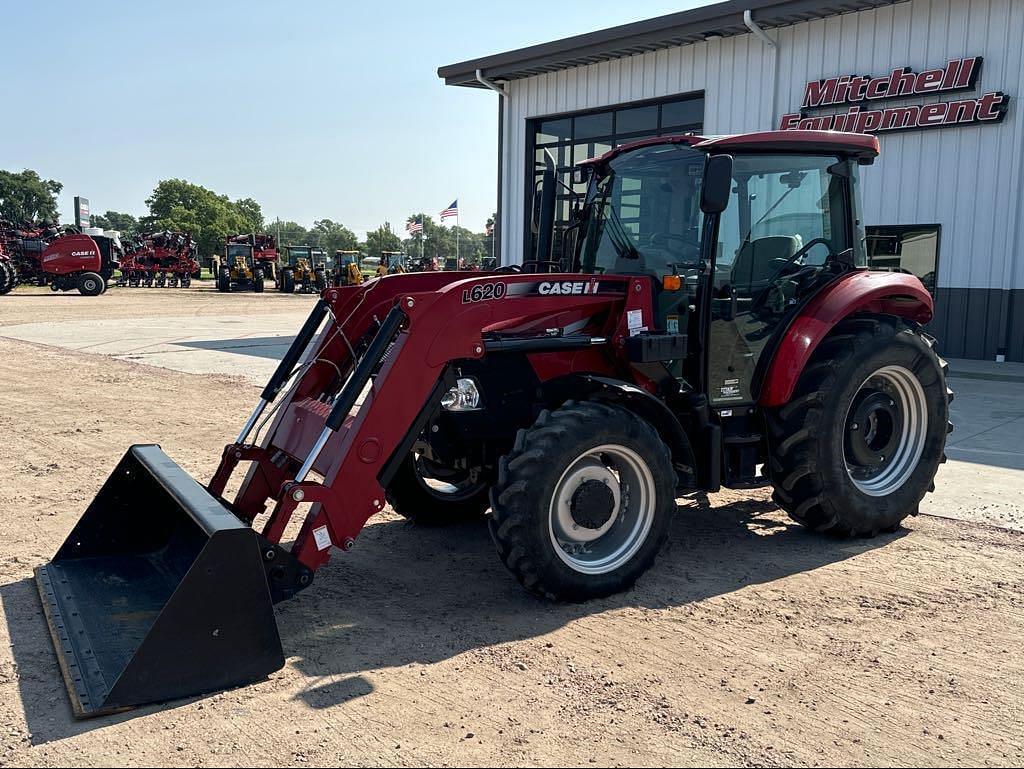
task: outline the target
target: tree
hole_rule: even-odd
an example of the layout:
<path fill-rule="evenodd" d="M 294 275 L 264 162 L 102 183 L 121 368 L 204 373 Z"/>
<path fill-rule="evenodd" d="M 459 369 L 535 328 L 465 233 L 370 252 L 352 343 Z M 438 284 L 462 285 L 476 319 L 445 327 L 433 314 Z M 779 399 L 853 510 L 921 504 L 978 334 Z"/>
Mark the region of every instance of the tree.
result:
<path fill-rule="evenodd" d="M 251 198 L 243 198 L 235 202 L 235 207 L 245 220 L 247 224 L 246 231 L 254 233 L 263 232 L 265 226 L 264 219 L 261 207 L 258 202 Z"/>
<path fill-rule="evenodd" d="M 384 224 L 373 231 L 367 233 L 367 237 L 363 248 L 367 256 L 379 256 L 382 251 L 401 251 L 403 243 L 400 237 L 394 233 L 389 222 L 385 222 Z"/>
<path fill-rule="evenodd" d="M 57 196 L 64 187 L 59 181 L 42 179 L 35 171 L 27 169 L 19 173 L 0 170 L 0 217 L 16 223 L 45 221 L 58 222 Z"/>
<path fill-rule="evenodd" d="M 298 223 L 291 221 L 281 221 L 269 224 L 267 229 L 272 234 L 278 235 L 278 242 L 279 248 L 288 245 L 305 245 L 309 244 L 310 234 L 308 230 Z"/>
<path fill-rule="evenodd" d="M 198 246 L 200 256 L 207 257 L 222 251 L 225 236 L 254 232 L 260 229 L 251 217 L 258 214 L 261 226 L 262 215 L 254 201 L 247 199 L 234 203 L 226 196 L 218 194 L 204 187 L 179 179 L 160 181 L 152 194 L 146 201 L 151 213 L 142 219 L 141 224 L 148 229 L 166 229 L 191 233 L 193 240 Z"/>
<path fill-rule="evenodd" d="M 358 250 L 359 242 L 356 234 L 343 225 L 328 219 L 316 220 L 309 234 L 311 244 L 323 250 L 328 255 L 332 257 L 336 250 Z"/>
<path fill-rule="evenodd" d="M 105 230 L 111 230 L 120 232 L 122 236 L 131 236 L 137 233 L 139 229 L 139 221 L 132 215 L 108 210 L 104 215 L 91 215 L 91 223 L 93 227 L 99 227 Z"/>

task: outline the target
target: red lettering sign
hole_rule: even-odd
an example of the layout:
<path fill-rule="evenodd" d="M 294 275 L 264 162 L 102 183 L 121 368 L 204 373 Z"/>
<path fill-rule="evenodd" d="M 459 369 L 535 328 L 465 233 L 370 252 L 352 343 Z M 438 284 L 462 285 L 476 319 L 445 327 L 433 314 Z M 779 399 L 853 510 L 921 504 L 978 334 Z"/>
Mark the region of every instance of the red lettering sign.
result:
<path fill-rule="evenodd" d="M 867 103 L 882 100 L 961 91 L 975 88 L 981 70 L 982 56 L 949 60 L 945 67 L 917 72 L 908 67 L 899 67 L 882 76 L 844 75 L 806 83 L 801 112 L 782 115 L 779 130 L 826 130 L 867 133 L 884 132 L 980 123 L 999 123 L 1005 116 L 1010 97 L 998 91 L 985 93 L 977 98 L 884 108 L 865 108 Z M 845 114 L 807 115 L 806 110 L 850 104 Z"/>

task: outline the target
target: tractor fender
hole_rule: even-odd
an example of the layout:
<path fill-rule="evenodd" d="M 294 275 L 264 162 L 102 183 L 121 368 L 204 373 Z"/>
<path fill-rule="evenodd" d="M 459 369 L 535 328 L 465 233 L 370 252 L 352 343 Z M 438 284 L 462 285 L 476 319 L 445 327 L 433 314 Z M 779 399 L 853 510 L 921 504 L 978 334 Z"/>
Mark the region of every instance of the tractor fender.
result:
<path fill-rule="evenodd" d="M 858 271 L 844 275 L 826 287 L 806 305 L 789 326 L 777 347 L 767 372 L 759 401 L 760 406 L 771 407 L 783 405 L 791 398 L 798 379 L 818 345 L 837 324 L 852 314 L 860 312 L 893 315 L 924 324 L 931 320 L 933 313 L 933 299 L 919 279 L 914 275 L 886 272 Z"/>
<path fill-rule="evenodd" d="M 585 398 L 620 405 L 638 415 L 654 427 L 671 452 L 674 464 L 689 467 L 692 475 L 696 473 L 696 459 L 690 438 L 676 415 L 664 402 L 645 390 L 627 381 L 593 374 L 581 374 L 568 377 L 572 382 L 569 388 L 575 400 Z M 680 477 L 680 481 L 689 486 L 695 485 L 695 476 L 688 478 Z"/>

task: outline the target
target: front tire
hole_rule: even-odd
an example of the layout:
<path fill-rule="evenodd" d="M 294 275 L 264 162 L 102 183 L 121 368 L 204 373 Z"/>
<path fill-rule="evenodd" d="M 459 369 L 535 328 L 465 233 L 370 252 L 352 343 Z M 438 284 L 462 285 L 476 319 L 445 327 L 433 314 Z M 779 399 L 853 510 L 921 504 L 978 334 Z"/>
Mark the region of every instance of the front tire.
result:
<path fill-rule="evenodd" d="M 532 428 L 519 431 L 513 449 L 500 460 L 497 484 L 492 488 L 490 530 L 502 561 L 528 591 L 554 600 L 579 601 L 606 596 L 628 589 L 653 563 L 667 536 L 675 505 L 676 475 L 668 449 L 650 424 L 628 410 L 596 402 L 568 403 L 553 411 L 543 411 Z"/>
<path fill-rule="evenodd" d="M 461 472 L 433 466 L 426 460 L 411 453 L 397 471 L 386 492 L 387 499 L 395 511 L 418 524 L 433 526 L 441 526 L 480 520 L 489 506 L 489 484 L 486 478 L 474 478 L 468 470 Z"/>
<path fill-rule="evenodd" d="M 226 269 L 222 269 L 218 274 L 217 287 L 220 292 L 224 292 L 226 293 L 231 291 L 231 277 L 230 270 Z"/>
<path fill-rule="evenodd" d="M 924 496 L 934 489 L 933 479 L 944 456 L 945 437 L 953 429 L 948 419 L 952 392 L 945 386 L 946 363 L 934 351 L 931 339 L 899 319 L 886 316 L 860 316 L 843 321 L 812 355 L 788 404 L 768 414 L 773 498 L 793 520 L 812 530 L 837 537 L 868 536 L 897 530 L 906 516 L 915 515 Z"/>

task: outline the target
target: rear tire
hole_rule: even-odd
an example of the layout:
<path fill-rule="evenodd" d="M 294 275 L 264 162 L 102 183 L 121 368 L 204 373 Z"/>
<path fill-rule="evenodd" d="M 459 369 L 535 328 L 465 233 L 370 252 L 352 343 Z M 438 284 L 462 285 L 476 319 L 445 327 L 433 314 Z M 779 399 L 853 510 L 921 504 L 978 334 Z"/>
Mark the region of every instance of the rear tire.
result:
<path fill-rule="evenodd" d="M 263 272 L 258 270 L 254 272 L 253 285 L 253 289 L 255 293 L 263 293 L 265 288 Z"/>
<path fill-rule="evenodd" d="M 901 320 L 887 316 L 859 316 L 845 320 L 820 344 L 802 373 L 789 403 L 767 414 L 774 499 L 797 523 L 818 532 L 837 537 L 868 536 L 897 530 L 907 516 L 917 514 L 920 501 L 934 488 L 933 478 L 944 456 L 945 439 L 952 426 L 948 420 L 952 393 L 945 385 L 946 364 L 933 350 L 931 338 Z"/>
<path fill-rule="evenodd" d="M 102 276 L 91 272 L 87 272 L 79 275 L 77 279 L 77 288 L 80 294 L 87 296 L 97 296 L 103 293 L 105 289 L 105 283 Z"/>
<path fill-rule="evenodd" d="M 592 402 L 568 403 L 555 411 L 543 411 L 531 428 L 519 431 L 513 449 L 500 460 L 498 479 L 491 492 L 492 512 L 489 527 L 502 561 L 528 591 L 550 599 L 576 601 L 607 596 L 628 589 L 652 564 L 665 541 L 675 506 L 676 475 L 668 449 L 652 426 L 635 414 L 619 407 Z"/>
<path fill-rule="evenodd" d="M 283 271 L 281 278 L 281 291 L 284 293 L 294 293 L 295 289 L 295 284 L 294 271 L 287 269 Z"/>
<path fill-rule="evenodd" d="M 447 477 L 433 479 L 448 484 L 449 489 L 437 488 L 426 481 L 431 478 L 429 466 L 411 453 L 400 467 L 387 489 L 386 496 L 393 509 L 403 516 L 419 524 L 433 526 L 441 526 L 480 520 L 489 506 L 489 483 L 484 478 L 472 483 L 467 470 L 462 476 L 455 473 L 443 473 Z M 443 474 L 435 471 L 434 476 Z"/>

